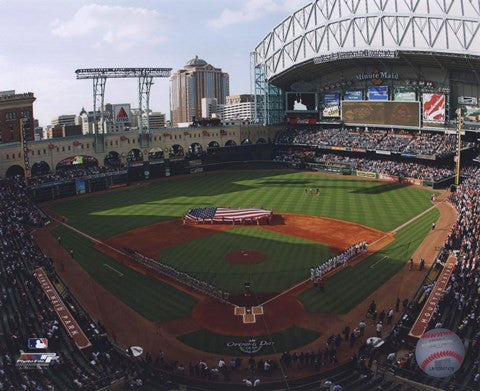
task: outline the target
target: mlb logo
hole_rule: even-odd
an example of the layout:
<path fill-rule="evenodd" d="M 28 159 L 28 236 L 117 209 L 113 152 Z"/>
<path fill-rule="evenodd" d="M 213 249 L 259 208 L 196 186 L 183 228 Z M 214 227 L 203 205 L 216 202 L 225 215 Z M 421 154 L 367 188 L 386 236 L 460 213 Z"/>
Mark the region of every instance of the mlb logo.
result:
<path fill-rule="evenodd" d="M 29 338 L 28 341 L 28 348 L 31 349 L 47 349 L 48 347 L 48 339 L 46 338 Z"/>

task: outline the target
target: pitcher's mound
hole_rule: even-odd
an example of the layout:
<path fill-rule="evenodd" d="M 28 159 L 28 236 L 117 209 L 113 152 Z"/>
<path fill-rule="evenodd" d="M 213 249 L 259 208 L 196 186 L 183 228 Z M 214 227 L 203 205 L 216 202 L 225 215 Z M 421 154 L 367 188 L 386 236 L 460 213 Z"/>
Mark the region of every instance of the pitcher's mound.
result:
<path fill-rule="evenodd" d="M 242 251 L 232 252 L 226 255 L 226 259 L 230 262 L 236 264 L 240 264 L 247 265 L 256 264 L 261 262 L 265 259 L 265 255 L 259 251 L 251 250 L 240 250 Z"/>

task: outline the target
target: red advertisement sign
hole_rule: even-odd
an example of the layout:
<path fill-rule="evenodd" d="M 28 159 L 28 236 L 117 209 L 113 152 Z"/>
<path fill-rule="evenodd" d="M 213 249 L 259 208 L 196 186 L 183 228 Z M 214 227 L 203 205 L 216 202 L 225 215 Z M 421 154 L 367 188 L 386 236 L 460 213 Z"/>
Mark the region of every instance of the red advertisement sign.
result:
<path fill-rule="evenodd" d="M 401 183 L 411 184 L 413 185 L 422 186 L 423 184 L 423 180 L 419 179 L 411 178 L 401 178 Z"/>
<path fill-rule="evenodd" d="M 298 124 L 316 124 L 318 120 L 318 115 L 316 114 L 290 114 L 288 117 L 288 123 L 293 125 Z"/>
<path fill-rule="evenodd" d="M 91 346 L 91 344 L 87 337 L 63 302 L 63 301 L 49 279 L 42 267 L 35 270 L 35 275 L 42 289 L 52 304 L 65 329 L 76 345 L 80 350 Z"/>
<path fill-rule="evenodd" d="M 385 174 L 379 174 L 379 179 L 384 180 L 386 180 L 394 182 L 398 182 L 398 176 L 389 175 Z"/>
<path fill-rule="evenodd" d="M 433 122 L 440 123 L 445 122 L 445 106 L 446 98 L 444 94 L 432 93 L 423 93 L 423 118 L 424 122 Z"/>
<path fill-rule="evenodd" d="M 423 308 L 417 318 L 409 333 L 409 337 L 420 339 L 425 332 L 433 316 L 436 307 L 442 297 L 453 272 L 455 267 L 456 257 L 450 256 L 447 261 L 428 298 Z"/>

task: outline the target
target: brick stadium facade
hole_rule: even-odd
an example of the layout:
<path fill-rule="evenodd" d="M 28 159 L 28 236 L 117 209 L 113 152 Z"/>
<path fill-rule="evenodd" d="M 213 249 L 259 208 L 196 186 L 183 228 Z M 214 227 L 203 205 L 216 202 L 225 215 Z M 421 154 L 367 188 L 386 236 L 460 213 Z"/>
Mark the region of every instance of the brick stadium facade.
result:
<path fill-rule="evenodd" d="M 105 157 L 112 152 L 118 153 L 121 162 L 125 163 L 129 152 L 134 149 L 140 149 L 144 161 L 148 161 L 148 152 L 160 149 L 168 152 L 173 146 L 179 146 L 186 154 L 193 144 L 199 144 L 205 152 L 209 147 L 217 146 L 222 147 L 232 145 L 239 146 L 246 143 L 258 144 L 265 143 L 274 139 L 281 126 L 252 126 L 246 125 L 242 126 L 178 128 L 169 128 L 151 131 L 151 138 L 149 147 L 140 146 L 138 134 L 134 132 L 127 132 L 109 133 L 105 135 L 106 145 L 105 152 L 96 154 L 94 146 L 95 135 L 83 135 L 37 141 L 28 143 L 30 168 L 36 163 L 45 162 L 51 170 L 55 170 L 56 165 L 63 160 L 78 155 L 89 156 L 95 158 L 101 167 L 104 163 Z M 20 142 L 0 144 L 0 176 L 5 177 L 9 169 L 16 167 L 22 170 L 23 164 Z M 31 137 L 33 138 L 33 129 Z"/>

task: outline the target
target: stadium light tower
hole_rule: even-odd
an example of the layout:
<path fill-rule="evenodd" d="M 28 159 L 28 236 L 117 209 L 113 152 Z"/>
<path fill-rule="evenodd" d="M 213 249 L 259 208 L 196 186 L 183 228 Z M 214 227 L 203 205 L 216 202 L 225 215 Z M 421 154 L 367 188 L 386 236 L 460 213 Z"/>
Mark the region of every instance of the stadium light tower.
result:
<path fill-rule="evenodd" d="M 149 113 L 150 92 L 154 77 L 169 77 L 173 68 L 95 68 L 91 69 L 78 69 L 75 71 L 77 79 L 93 79 L 93 112 L 94 120 L 95 148 L 96 152 L 104 152 L 105 148 L 105 143 L 104 138 L 105 130 L 104 101 L 105 87 L 107 78 L 138 78 L 139 110 L 140 117 L 138 127 L 139 125 L 140 146 L 148 146 L 150 140 Z M 99 111 L 99 121 L 97 119 L 97 111 Z M 100 122 L 100 132 L 98 123 Z"/>

